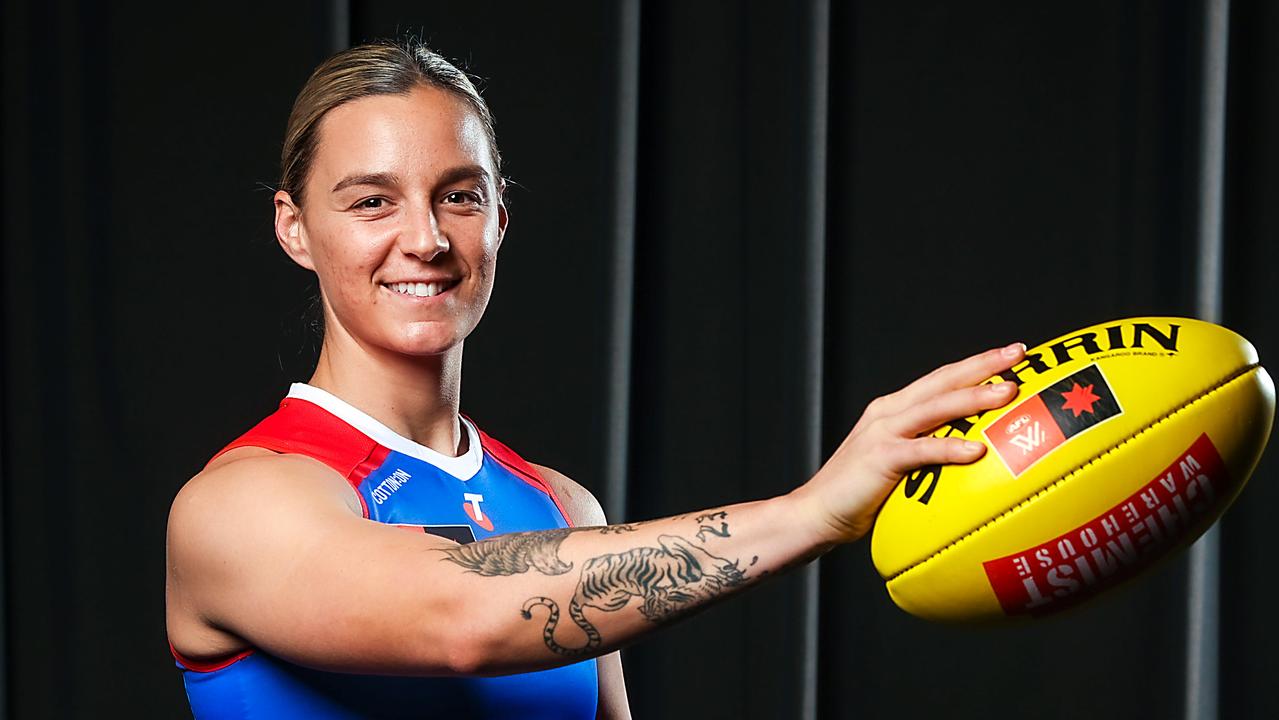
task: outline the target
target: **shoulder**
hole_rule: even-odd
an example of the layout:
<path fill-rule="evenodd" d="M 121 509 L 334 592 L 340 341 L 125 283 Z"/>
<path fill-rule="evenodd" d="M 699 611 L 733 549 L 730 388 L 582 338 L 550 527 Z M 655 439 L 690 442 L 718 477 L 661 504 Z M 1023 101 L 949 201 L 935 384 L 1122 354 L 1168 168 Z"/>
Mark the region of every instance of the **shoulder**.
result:
<path fill-rule="evenodd" d="M 554 469 L 529 462 L 532 467 L 551 488 L 559 498 L 572 524 L 576 527 L 606 525 L 608 523 L 601 505 L 591 492 L 580 484 Z"/>
<path fill-rule="evenodd" d="M 301 515 L 298 510 L 314 509 L 331 510 L 346 508 L 360 514 L 358 499 L 342 477 L 319 461 L 298 455 L 281 454 L 258 448 L 237 448 L 219 457 L 185 484 L 177 494 L 170 509 L 168 533 L 171 553 L 203 549 L 253 535 L 252 529 L 268 514 L 277 522 Z"/>
<path fill-rule="evenodd" d="M 178 508 L 189 502 L 214 498 L 225 501 L 234 501 L 255 498 L 301 495 L 315 496 L 337 494 L 338 490 L 349 487 L 344 478 L 320 460 L 297 454 L 280 453 L 257 447 L 240 447 L 229 451 L 217 458 L 184 485 L 175 499 L 174 507 Z"/>
<path fill-rule="evenodd" d="M 226 657 L 245 648 L 245 643 L 223 630 L 222 619 L 236 616 L 226 609 L 234 606 L 234 595 L 250 586 L 268 587 L 275 560 L 294 556 L 309 538 L 317 538 L 346 519 L 361 516 L 357 499 L 343 495 L 351 490 L 339 474 L 316 460 L 300 456 L 279 454 L 258 448 L 240 448 L 222 455 L 184 485 L 173 501 L 169 516 L 166 541 L 166 620 L 170 643 L 183 657 L 200 659 Z"/>

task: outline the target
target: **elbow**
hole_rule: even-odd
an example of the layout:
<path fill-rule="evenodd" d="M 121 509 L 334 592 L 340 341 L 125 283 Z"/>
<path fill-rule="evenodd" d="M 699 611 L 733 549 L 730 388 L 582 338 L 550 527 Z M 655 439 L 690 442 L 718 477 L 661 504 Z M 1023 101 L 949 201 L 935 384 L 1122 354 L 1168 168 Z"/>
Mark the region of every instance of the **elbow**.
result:
<path fill-rule="evenodd" d="M 485 644 L 473 636 L 463 636 L 449 639 L 445 645 L 442 660 L 445 674 L 458 677 L 477 676 L 490 674 L 494 659 Z"/>
<path fill-rule="evenodd" d="M 427 630 L 419 636 L 427 640 L 421 644 L 417 665 L 428 670 L 428 674 L 463 677 L 468 676 L 482 676 L 510 672 L 514 658 L 508 642 L 500 640 L 511 628 L 498 627 L 501 623 L 495 621 L 483 622 L 474 619 L 475 612 L 468 613 L 465 608 L 457 607 L 458 613 L 441 613 Z"/>
<path fill-rule="evenodd" d="M 497 639 L 497 634 L 480 633 L 463 634 L 451 639 L 447 646 L 444 658 L 447 674 L 451 676 L 465 677 L 490 676 L 535 669 L 525 662 L 520 662 L 516 649 Z"/>

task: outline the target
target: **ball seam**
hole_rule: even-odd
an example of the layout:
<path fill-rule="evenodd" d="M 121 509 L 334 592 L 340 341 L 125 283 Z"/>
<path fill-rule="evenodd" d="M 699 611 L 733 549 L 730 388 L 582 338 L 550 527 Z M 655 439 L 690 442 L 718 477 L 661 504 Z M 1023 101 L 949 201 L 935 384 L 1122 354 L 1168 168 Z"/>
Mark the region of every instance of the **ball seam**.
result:
<path fill-rule="evenodd" d="M 1222 380 L 1210 386 L 1120 441 L 1077 466 L 1054 481 L 1011 507 L 957 538 L 928 556 L 885 578 L 885 582 L 891 582 L 937 558 L 973 536 L 1011 516 L 1019 510 L 1052 491 L 1091 465 L 1181 412 L 1237 380 L 1249 374 L 1260 367 L 1260 363 L 1252 363 L 1233 372 Z"/>

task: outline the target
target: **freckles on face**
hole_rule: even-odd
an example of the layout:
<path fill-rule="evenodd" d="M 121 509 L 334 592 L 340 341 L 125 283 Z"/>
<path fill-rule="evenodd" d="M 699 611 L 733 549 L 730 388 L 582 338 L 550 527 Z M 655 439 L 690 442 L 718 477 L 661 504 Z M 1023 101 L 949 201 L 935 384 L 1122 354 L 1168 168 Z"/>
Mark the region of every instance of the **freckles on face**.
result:
<path fill-rule="evenodd" d="M 332 110 L 321 123 L 316 152 L 306 188 L 303 228 L 324 298 L 333 318 L 356 336 L 409 353 L 439 353 L 464 339 L 480 320 L 491 293 L 497 251 L 504 229 L 505 216 L 495 182 L 496 175 L 483 126 L 469 106 L 445 91 L 421 87 L 403 95 L 381 95 L 350 102 Z"/>

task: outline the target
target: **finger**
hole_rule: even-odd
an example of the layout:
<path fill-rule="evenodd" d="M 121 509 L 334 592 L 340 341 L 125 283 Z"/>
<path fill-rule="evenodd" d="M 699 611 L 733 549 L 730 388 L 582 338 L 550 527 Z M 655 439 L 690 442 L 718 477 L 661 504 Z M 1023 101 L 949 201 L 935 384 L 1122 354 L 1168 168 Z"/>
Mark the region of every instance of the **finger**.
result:
<path fill-rule="evenodd" d="M 1017 384 L 1010 382 L 997 383 L 966 387 L 936 395 L 887 419 L 885 427 L 895 435 L 912 436 L 929 431 L 955 419 L 976 415 L 987 410 L 1004 406 L 1017 396 Z"/>
<path fill-rule="evenodd" d="M 919 467 L 936 464 L 965 464 L 977 461 L 985 452 L 985 447 L 981 442 L 967 441 L 953 437 L 939 438 L 930 436 L 901 441 L 896 444 L 890 454 L 889 460 L 892 472 L 897 475 L 903 475 Z"/>
<path fill-rule="evenodd" d="M 976 384 L 1010 368 L 1025 357 L 1025 346 L 1021 343 L 1014 343 L 1004 347 L 993 349 L 941 367 L 895 393 L 894 411 L 898 412 L 921 403 L 927 399 L 947 391 Z"/>

